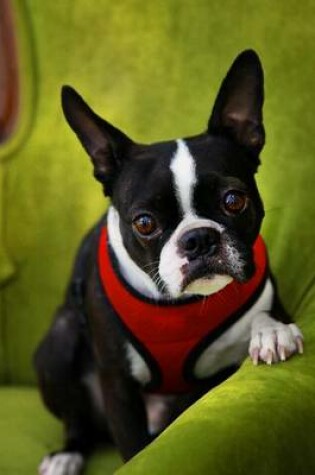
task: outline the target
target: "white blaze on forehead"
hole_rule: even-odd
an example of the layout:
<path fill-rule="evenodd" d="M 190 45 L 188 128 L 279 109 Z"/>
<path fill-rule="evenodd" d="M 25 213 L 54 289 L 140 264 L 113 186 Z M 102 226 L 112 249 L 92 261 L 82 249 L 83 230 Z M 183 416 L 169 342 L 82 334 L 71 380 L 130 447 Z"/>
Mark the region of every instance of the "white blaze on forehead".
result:
<path fill-rule="evenodd" d="M 196 174 L 196 167 L 194 159 L 187 146 L 183 140 L 177 140 L 177 149 L 175 154 L 171 161 L 170 168 L 173 175 L 173 179 L 175 187 L 176 196 L 184 215 L 193 214 L 193 195 L 194 187 L 197 181 Z"/>

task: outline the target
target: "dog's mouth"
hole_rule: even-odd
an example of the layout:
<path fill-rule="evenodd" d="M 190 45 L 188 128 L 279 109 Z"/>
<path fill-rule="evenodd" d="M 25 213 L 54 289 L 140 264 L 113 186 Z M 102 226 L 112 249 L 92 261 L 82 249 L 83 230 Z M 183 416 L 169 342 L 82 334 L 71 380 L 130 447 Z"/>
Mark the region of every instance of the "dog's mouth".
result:
<path fill-rule="evenodd" d="M 255 272 L 254 264 L 250 261 L 239 260 L 240 265 L 236 266 L 233 266 L 230 261 L 225 261 L 221 258 L 207 260 L 197 259 L 197 260 L 183 265 L 181 269 L 183 277 L 181 288 L 181 294 L 209 295 L 219 291 L 234 280 L 241 283 L 244 283 L 250 279 Z"/>
<path fill-rule="evenodd" d="M 185 264 L 182 268 L 183 279 L 181 287 L 181 293 L 186 294 L 209 295 L 222 289 L 232 281 L 233 277 L 225 273 L 217 273 L 214 269 L 209 271 L 209 265 L 193 263 L 191 264 Z"/>
<path fill-rule="evenodd" d="M 251 246 L 241 241 L 224 230 L 217 230 L 198 222 L 199 226 L 185 228 L 175 232 L 173 236 L 162 249 L 159 265 L 159 282 L 163 288 L 162 293 L 172 298 L 179 298 L 188 294 L 193 295 L 210 295 L 220 290 L 233 281 L 245 283 L 254 275 L 255 269 L 253 250 Z"/>
<path fill-rule="evenodd" d="M 207 296 L 215 293 L 221 290 L 234 280 L 230 275 L 213 275 L 210 277 L 200 278 L 192 281 L 183 287 L 182 293 L 190 295 L 200 295 Z"/>

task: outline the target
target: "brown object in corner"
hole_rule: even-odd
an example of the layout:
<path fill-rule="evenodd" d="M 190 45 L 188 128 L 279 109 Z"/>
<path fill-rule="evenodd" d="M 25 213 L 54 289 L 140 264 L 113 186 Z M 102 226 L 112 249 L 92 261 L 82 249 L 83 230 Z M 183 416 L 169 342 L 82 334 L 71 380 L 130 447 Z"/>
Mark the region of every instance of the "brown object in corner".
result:
<path fill-rule="evenodd" d="M 13 8 L 10 0 L 0 0 L 0 144 L 6 141 L 13 132 L 17 122 L 19 105 L 19 91 L 18 64 L 16 38 L 16 31 L 13 16 Z"/>

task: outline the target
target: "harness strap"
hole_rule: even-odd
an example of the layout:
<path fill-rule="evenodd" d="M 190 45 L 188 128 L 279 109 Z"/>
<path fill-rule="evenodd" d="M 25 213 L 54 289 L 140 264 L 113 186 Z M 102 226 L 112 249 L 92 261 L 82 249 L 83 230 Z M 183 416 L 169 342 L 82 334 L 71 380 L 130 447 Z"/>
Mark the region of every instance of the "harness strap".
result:
<path fill-rule="evenodd" d="M 243 315 L 247 307 L 256 301 L 264 287 L 267 271 L 267 258 L 266 247 L 260 235 L 254 245 L 255 274 L 249 281 L 243 284 L 233 281 L 220 291 L 207 297 L 192 297 L 176 302 L 165 300 L 157 301 L 140 295 L 126 283 L 120 274 L 108 241 L 108 234 L 105 226 L 101 232 L 99 243 L 98 259 L 99 271 L 103 289 L 117 315 L 119 321 L 127 336 L 148 364 L 152 374 L 152 381 L 146 386 L 147 390 L 164 393 L 178 393 L 190 391 L 194 383 L 193 378 L 189 378 L 185 365 L 199 346 L 216 335 L 217 337 Z"/>

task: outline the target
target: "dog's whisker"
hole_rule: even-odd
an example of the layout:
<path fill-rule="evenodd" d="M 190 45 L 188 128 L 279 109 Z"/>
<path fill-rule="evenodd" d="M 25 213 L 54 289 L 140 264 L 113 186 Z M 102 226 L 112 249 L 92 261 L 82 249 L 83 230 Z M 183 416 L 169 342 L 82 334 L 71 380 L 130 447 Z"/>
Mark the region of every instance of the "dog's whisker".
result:
<path fill-rule="evenodd" d="M 144 269 L 156 266 L 160 265 L 159 264 L 159 260 L 154 260 L 156 261 L 153 261 L 149 263 L 144 265 L 143 268 Z"/>

